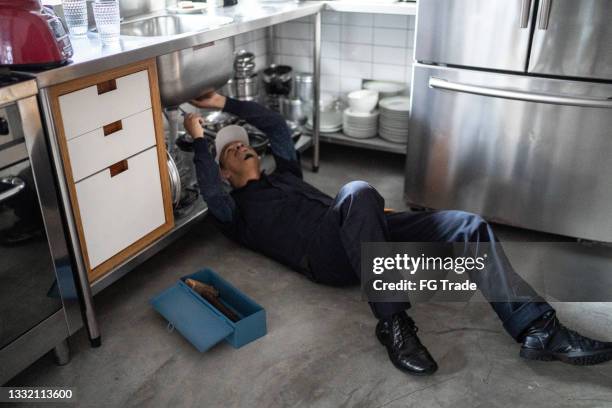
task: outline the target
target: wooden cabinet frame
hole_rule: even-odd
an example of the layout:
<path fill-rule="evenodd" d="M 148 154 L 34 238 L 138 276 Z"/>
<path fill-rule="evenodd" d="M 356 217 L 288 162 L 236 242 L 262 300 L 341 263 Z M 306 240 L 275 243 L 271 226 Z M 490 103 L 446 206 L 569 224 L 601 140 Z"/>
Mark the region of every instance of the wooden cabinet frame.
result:
<path fill-rule="evenodd" d="M 61 155 L 74 218 L 76 225 L 84 263 L 86 267 L 90 282 L 97 280 L 135 254 L 139 252 L 173 228 L 174 222 L 170 184 L 167 162 L 163 123 L 156 64 L 155 59 L 149 59 L 143 61 L 81 78 L 54 86 L 49 89 L 50 105 Z M 59 101 L 60 96 L 88 87 L 95 85 L 111 92 L 116 78 L 124 76 L 147 69 L 150 88 L 150 94 L 154 124 L 157 154 L 165 215 L 165 223 L 119 252 L 93 269 L 90 266 L 87 245 L 85 241 L 84 234 L 67 143 Z"/>

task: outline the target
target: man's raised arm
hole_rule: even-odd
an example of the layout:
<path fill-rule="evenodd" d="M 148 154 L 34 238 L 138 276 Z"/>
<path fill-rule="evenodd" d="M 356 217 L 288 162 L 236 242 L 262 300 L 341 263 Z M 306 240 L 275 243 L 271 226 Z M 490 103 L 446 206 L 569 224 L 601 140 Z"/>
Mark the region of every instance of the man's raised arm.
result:
<path fill-rule="evenodd" d="M 185 116 L 184 125 L 186 130 L 194 139 L 194 161 L 196 168 L 196 172 L 201 194 L 213 216 L 223 223 L 228 223 L 233 222 L 236 208 L 235 202 L 225 189 L 220 174 L 219 167 L 210 153 L 209 139 L 204 137 L 202 125 L 202 118 L 198 115 L 191 113 Z"/>
<path fill-rule="evenodd" d="M 199 108 L 216 108 L 235 115 L 246 121 L 263 132 L 270 138 L 272 154 L 276 157 L 289 162 L 297 162 L 297 156 L 291 136 L 291 133 L 284 118 L 279 114 L 268 109 L 257 103 L 248 101 L 241 101 L 223 96 L 212 92 L 190 102 Z"/>

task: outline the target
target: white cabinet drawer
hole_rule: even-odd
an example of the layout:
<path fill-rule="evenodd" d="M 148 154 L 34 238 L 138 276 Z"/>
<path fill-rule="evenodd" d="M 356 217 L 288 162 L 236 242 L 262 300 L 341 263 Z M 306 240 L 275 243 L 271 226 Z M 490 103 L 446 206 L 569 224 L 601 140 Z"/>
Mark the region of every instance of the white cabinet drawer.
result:
<path fill-rule="evenodd" d="M 121 160 L 134 155 L 156 144 L 154 123 L 151 109 L 138 113 L 121 120 L 109 124 L 68 141 L 68 149 L 74 182 L 77 182 Z"/>
<path fill-rule="evenodd" d="M 59 96 L 59 102 L 65 135 L 68 140 L 138 112 L 151 108 L 151 101 L 148 74 L 148 70 L 143 70 L 121 77 Z"/>
<path fill-rule="evenodd" d="M 128 168 L 111 177 L 111 168 L 100 172 L 75 184 L 77 198 L 90 267 L 94 268 L 129 246 L 165 223 L 165 216 L 157 154 L 157 148 L 153 147 L 126 160 Z"/>

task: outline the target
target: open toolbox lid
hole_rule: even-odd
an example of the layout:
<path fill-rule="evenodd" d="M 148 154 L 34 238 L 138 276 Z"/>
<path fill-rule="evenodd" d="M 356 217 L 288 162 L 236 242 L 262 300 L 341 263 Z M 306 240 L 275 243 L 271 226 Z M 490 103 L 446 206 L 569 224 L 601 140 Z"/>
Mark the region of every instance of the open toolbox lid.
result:
<path fill-rule="evenodd" d="M 162 315 L 191 343 L 195 346 L 198 351 L 202 352 L 207 350 L 231 334 L 235 330 L 225 320 L 206 305 L 203 300 L 189 290 L 185 283 L 179 282 L 158 295 L 150 301 L 154 309 Z"/>

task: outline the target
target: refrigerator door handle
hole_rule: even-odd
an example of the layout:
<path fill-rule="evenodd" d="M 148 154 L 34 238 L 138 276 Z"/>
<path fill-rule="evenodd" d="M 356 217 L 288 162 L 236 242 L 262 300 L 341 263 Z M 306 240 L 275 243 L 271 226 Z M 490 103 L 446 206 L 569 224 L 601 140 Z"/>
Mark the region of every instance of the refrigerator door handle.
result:
<path fill-rule="evenodd" d="M 520 91 L 507 89 L 465 84 L 446 80 L 434 77 L 429 77 L 429 87 L 436 89 L 446 90 L 485 96 L 539 103 L 595 108 L 603 108 L 612 109 L 612 98 L 597 98 L 579 97 Z"/>
<path fill-rule="evenodd" d="M 539 19 L 538 24 L 538 28 L 541 30 L 546 30 L 548 27 L 551 8 L 552 0 L 542 0 L 541 5 Z"/>
<path fill-rule="evenodd" d="M 526 28 L 528 27 L 529 17 L 531 6 L 531 0 L 522 0 L 521 4 L 520 17 L 520 28 Z"/>

